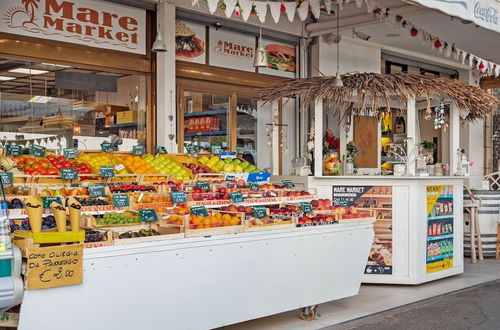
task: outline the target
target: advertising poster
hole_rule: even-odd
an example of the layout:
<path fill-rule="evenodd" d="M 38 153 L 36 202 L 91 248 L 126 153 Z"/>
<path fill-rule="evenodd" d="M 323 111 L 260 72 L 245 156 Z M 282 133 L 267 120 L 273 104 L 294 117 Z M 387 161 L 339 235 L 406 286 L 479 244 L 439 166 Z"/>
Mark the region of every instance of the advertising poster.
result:
<path fill-rule="evenodd" d="M 205 50 L 206 33 L 206 29 L 204 25 L 176 20 L 176 59 L 179 60 L 188 61 L 196 63 L 205 64 L 206 48 Z"/>
<path fill-rule="evenodd" d="M 259 68 L 259 73 L 261 73 L 291 78 L 295 78 L 297 71 L 297 62 L 296 49 L 294 45 L 263 39 L 261 45 L 265 48 L 268 66 L 267 68 Z"/>
<path fill-rule="evenodd" d="M 368 213 L 377 219 L 374 225 L 375 235 L 374 239 L 365 270 L 365 274 L 392 274 L 392 256 L 393 252 L 392 247 L 392 186 L 333 186 L 333 204 L 343 208 L 343 219 L 355 218 L 357 214 L 364 214 Z"/>
<path fill-rule="evenodd" d="M 223 67 L 233 69 L 255 72 L 253 65 L 256 38 L 251 36 L 225 30 L 216 30 L 215 28 L 211 28 L 209 42 L 210 43 L 209 56 L 210 65 Z"/>
<path fill-rule="evenodd" d="M 426 273 L 430 273 L 452 268 L 453 266 L 453 238 L 454 234 L 453 221 L 453 186 L 436 185 L 426 186 L 427 196 L 427 232 Z"/>

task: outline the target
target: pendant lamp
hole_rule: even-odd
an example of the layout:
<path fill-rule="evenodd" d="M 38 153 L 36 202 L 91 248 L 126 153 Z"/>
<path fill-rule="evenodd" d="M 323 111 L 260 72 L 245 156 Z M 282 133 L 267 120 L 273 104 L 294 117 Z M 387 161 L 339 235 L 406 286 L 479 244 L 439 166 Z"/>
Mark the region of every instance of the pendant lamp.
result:
<path fill-rule="evenodd" d="M 167 48 L 164 41 L 162 37 L 160 26 L 160 19 L 158 14 L 159 12 L 158 4 L 157 6 L 157 23 L 158 21 L 157 28 L 157 32 L 155 40 L 152 47 L 152 52 L 166 52 Z M 158 1 L 159 5 L 160 1 Z"/>
<path fill-rule="evenodd" d="M 262 40 L 262 28 L 260 25 L 259 32 L 259 39 L 258 46 L 255 52 L 254 57 L 254 67 L 267 67 L 267 61 L 266 52 L 264 48 L 263 48 L 261 44 Z"/>
<path fill-rule="evenodd" d="M 337 59 L 336 57 L 337 65 L 337 70 L 335 79 L 333 85 L 333 87 L 338 88 L 344 87 L 340 74 L 339 68 L 340 56 L 340 41 L 341 39 L 339 25 L 339 16 L 340 14 L 339 5 L 337 5 L 336 19 L 337 39 L 337 45 L 336 43 L 337 49 L 336 48 L 337 54 Z"/>

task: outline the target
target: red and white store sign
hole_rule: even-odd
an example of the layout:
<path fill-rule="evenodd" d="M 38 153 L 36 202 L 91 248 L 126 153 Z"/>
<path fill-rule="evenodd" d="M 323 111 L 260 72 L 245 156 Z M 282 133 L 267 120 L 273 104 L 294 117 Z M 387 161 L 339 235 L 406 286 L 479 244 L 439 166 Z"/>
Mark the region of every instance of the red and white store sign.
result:
<path fill-rule="evenodd" d="M 145 54 L 145 43 L 146 15 L 145 10 L 138 9 L 102 1 L 82 0 L 67 1 L 63 0 L 0 0 L 0 32 L 4 32 L 33 37 L 80 44 L 95 47 L 141 54 Z"/>

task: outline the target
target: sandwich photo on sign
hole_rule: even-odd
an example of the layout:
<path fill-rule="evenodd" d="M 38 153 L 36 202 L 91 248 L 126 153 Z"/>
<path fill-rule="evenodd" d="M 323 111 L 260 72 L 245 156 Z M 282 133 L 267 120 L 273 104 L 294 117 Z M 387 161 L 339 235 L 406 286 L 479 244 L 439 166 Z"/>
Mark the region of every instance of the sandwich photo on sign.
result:
<path fill-rule="evenodd" d="M 195 32 L 186 24 L 176 19 L 176 58 L 180 60 L 191 61 L 205 53 L 205 48 L 204 41 L 197 37 Z"/>
<path fill-rule="evenodd" d="M 289 72 L 296 72 L 296 58 L 295 47 L 292 47 L 280 44 L 268 44 L 265 48 L 267 56 L 268 67 L 275 70 Z"/>

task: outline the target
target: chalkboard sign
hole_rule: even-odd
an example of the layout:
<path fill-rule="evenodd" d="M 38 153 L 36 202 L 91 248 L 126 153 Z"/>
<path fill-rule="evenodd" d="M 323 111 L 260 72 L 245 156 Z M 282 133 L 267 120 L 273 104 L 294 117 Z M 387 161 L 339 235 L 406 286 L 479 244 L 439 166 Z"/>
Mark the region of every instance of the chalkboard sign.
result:
<path fill-rule="evenodd" d="M 63 150 L 63 154 L 66 159 L 73 159 L 78 158 L 78 152 L 77 148 L 64 148 Z"/>
<path fill-rule="evenodd" d="M 254 213 L 254 217 L 258 218 L 262 218 L 267 216 L 267 212 L 265 207 L 263 206 L 256 206 L 252 207 Z"/>
<path fill-rule="evenodd" d="M 42 196 L 43 208 L 50 208 L 50 206 L 52 202 L 56 202 L 62 205 L 63 205 L 61 198 L 62 197 L 54 196 Z"/>
<path fill-rule="evenodd" d="M 210 186 L 208 182 L 209 181 L 198 181 L 200 182 L 196 182 L 196 187 L 202 190 L 208 191 L 210 190 Z"/>
<path fill-rule="evenodd" d="M 249 186 L 249 189 L 254 191 L 258 191 L 259 190 L 259 186 L 258 183 L 252 182 L 248 182 Z"/>
<path fill-rule="evenodd" d="M 313 212 L 312 211 L 312 206 L 310 202 L 301 202 L 300 204 L 302 212 L 305 213 Z"/>
<path fill-rule="evenodd" d="M 129 199 L 128 195 L 124 194 L 117 194 L 112 196 L 113 202 L 113 206 L 117 208 L 122 207 L 128 207 L 129 205 Z"/>
<path fill-rule="evenodd" d="M 136 156 L 141 156 L 145 154 L 145 146 L 141 145 L 137 145 L 139 146 L 133 146 L 132 154 Z"/>
<path fill-rule="evenodd" d="M 102 152 L 109 153 L 113 152 L 115 151 L 115 147 L 113 143 L 108 142 L 104 142 L 100 144 Z"/>
<path fill-rule="evenodd" d="M 144 222 L 151 222 L 158 221 L 158 219 L 156 213 L 154 209 L 142 209 L 144 210 L 139 210 L 139 213 L 141 217 L 141 221 Z"/>
<path fill-rule="evenodd" d="M 64 180 L 77 180 L 78 178 L 78 174 L 76 169 L 74 168 L 64 168 L 66 169 L 61 169 L 61 178 Z"/>
<path fill-rule="evenodd" d="M 186 195 L 184 191 L 175 191 L 177 192 L 172 192 L 171 195 L 173 203 L 185 203 L 187 200 Z"/>
<path fill-rule="evenodd" d="M 282 181 L 286 188 L 294 188 L 295 186 L 294 182 L 291 180 L 282 180 Z"/>
<path fill-rule="evenodd" d="M 7 147 L 7 155 L 14 156 L 22 156 L 23 154 L 23 146 L 17 145 L 8 144 Z"/>
<path fill-rule="evenodd" d="M 222 150 L 222 146 L 220 145 L 213 145 L 212 144 L 211 149 L 212 154 L 221 154 Z"/>
<path fill-rule="evenodd" d="M 105 178 L 115 177 L 115 173 L 113 167 L 109 166 L 101 166 L 100 169 L 100 177 Z"/>
<path fill-rule="evenodd" d="M 194 154 L 198 152 L 198 147 L 197 145 L 189 144 L 185 144 L 185 148 L 186 148 L 188 154 Z"/>
<path fill-rule="evenodd" d="M 46 148 L 35 144 L 34 144 L 30 146 L 30 148 L 29 153 L 34 156 L 37 157 L 43 157 L 45 156 Z"/>
<path fill-rule="evenodd" d="M 208 213 L 205 207 L 206 206 L 195 206 L 190 208 L 191 212 L 192 215 L 199 216 L 208 216 Z"/>
<path fill-rule="evenodd" d="M 244 202 L 244 198 L 241 192 L 231 192 L 230 195 L 231 201 L 234 203 L 240 203 Z"/>
<path fill-rule="evenodd" d="M 167 152 L 166 148 L 162 146 L 155 146 L 155 153 L 158 154 L 166 154 Z"/>
<path fill-rule="evenodd" d="M 90 185 L 88 188 L 90 198 L 91 197 L 103 197 L 105 194 L 104 190 L 104 186 L 101 184 L 93 184 L 95 185 Z"/>
<path fill-rule="evenodd" d="M 11 172 L 0 172 L 0 179 L 3 185 L 12 185 L 13 183 L 13 173 Z"/>

